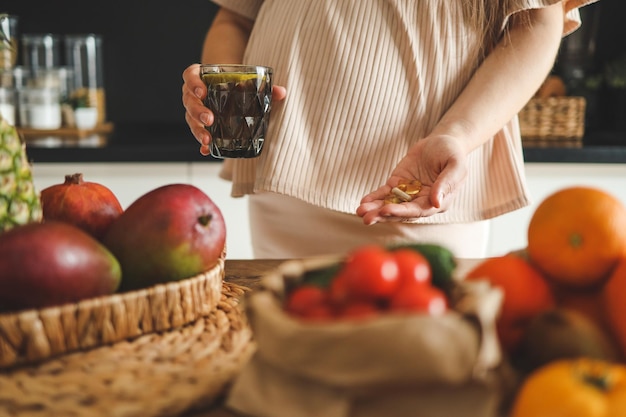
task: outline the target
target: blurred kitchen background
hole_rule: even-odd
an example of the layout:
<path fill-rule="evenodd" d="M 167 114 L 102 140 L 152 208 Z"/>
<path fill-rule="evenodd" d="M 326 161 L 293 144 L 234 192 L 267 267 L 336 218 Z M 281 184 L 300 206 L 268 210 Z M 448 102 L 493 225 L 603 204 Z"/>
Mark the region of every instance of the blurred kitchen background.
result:
<path fill-rule="evenodd" d="M 188 64 L 199 61 L 204 34 L 218 8 L 208 0 L 188 0 L 180 2 L 163 1 L 113 0 L 94 2 L 79 0 L 9 0 L 1 2 L 0 13 L 7 13 L 18 17 L 18 33 L 20 44 L 18 49 L 17 66 L 24 65 L 24 48 L 21 44 L 23 36 L 48 34 L 58 36 L 61 64 L 67 63 L 63 42 L 68 35 L 79 35 L 94 34 L 101 40 L 103 86 L 106 92 L 106 118 L 115 124 L 136 123 L 178 125 L 184 128 L 183 108 L 181 102 L 182 71 Z"/>
<path fill-rule="evenodd" d="M 3 2 L 0 11 L 19 17 L 18 32 L 20 36 L 30 34 L 53 34 L 61 36 L 76 34 L 96 34 L 101 38 L 103 83 L 105 88 L 106 118 L 115 124 L 160 124 L 177 127 L 186 133 L 180 92 L 182 71 L 188 64 L 198 61 L 205 32 L 218 8 L 210 0 L 165 1 L 111 0 L 104 2 L 90 2 L 82 0 L 9 0 Z M 626 14 L 626 2 L 622 0 L 602 0 L 582 9 L 584 23 L 582 28 L 565 40 L 554 71 L 566 81 L 569 95 L 584 95 L 587 99 L 587 131 L 602 130 L 626 131 L 626 26 L 621 21 Z M 16 65 L 24 65 L 21 47 Z"/>

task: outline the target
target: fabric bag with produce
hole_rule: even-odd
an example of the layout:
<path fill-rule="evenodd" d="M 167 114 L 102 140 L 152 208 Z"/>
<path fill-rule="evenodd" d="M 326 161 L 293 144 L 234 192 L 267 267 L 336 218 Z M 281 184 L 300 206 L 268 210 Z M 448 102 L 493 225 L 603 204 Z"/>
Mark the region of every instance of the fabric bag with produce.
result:
<path fill-rule="evenodd" d="M 257 352 L 235 381 L 227 401 L 229 408 L 254 416 L 324 416 L 329 417 L 390 415 L 399 416 L 496 416 L 506 384 L 500 371 L 501 355 L 495 328 L 495 320 L 501 305 L 502 292 L 485 282 L 460 282 L 452 277 L 452 270 L 447 278 L 433 278 L 430 263 L 415 247 L 378 248 L 372 246 L 359 248 L 345 258 L 316 258 L 288 261 L 262 278 L 261 289 L 246 296 L 245 307 L 257 344 Z M 300 310 L 289 303 L 301 289 L 314 287 L 321 296 L 317 298 L 313 289 L 298 303 Z M 412 259 L 409 250 L 420 255 Z M 416 294 L 413 299 L 405 294 Z M 439 294 L 443 294 L 443 307 Z"/>

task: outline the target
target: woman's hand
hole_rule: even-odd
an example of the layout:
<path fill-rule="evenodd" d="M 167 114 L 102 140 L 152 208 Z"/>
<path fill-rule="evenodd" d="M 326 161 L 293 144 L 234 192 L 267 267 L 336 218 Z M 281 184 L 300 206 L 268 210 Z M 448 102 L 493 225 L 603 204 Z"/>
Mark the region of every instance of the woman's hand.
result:
<path fill-rule="evenodd" d="M 431 136 L 418 141 L 396 167 L 385 184 L 362 199 L 356 213 L 363 218 L 364 223 L 369 225 L 381 222 L 398 222 L 428 216 L 445 211 L 450 207 L 455 194 L 467 175 L 466 151 L 459 139 L 448 136 Z M 419 180 L 422 184 L 422 188 L 412 201 L 398 204 L 384 204 L 384 198 L 392 192 L 390 190 L 404 180 Z"/>
<path fill-rule="evenodd" d="M 209 155 L 209 146 L 211 139 L 209 132 L 204 127 L 209 126 L 213 123 L 214 117 L 212 112 L 203 105 L 203 100 L 207 93 L 207 89 L 200 77 L 200 64 L 192 64 L 183 71 L 182 101 L 185 109 L 185 119 L 192 133 L 196 139 L 201 145 L 200 152 L 203 155 Z"/>
<path fill-rule="evenodd" d="M 207 89 L 200 77 L 199 73 L 200 65 L 196 63 L 191 65 L 184 70 L 183 75 L 182 98 L 183 105 L 185 109 L 185 119 L 192 133 L 201 146 L 200 153 L 205 156 L 210 153 L 209 146 L 211 141 L 211 137 L 205 126 L 210 126 L 214 121 L 214 115 L 208 108 L 204 106 L 203 101 L 207 93 Z M 272 99 L 275 101 L 282 101 L 286 96 L 286 91 L 285 87 L 279 86 L 273 86 L 272 91 Z"/>
<path fill-rule="evenodd" d="M 357 212 L 366 225 L 381 222 L 403 221 L 432 215 L 447 210 L 451 205 L 454 195 L 466 177 L 467 169 L 466 155 L 483 144 L 514 117 L 539 87 L 553 65 L 563 31 L 564 7 L 560 1 L 550 6 L 525 11 L 527 19 L 514 16 L 511 20 L 508 32 L 496 47 L 486 58 L 462 92 L 427 138 L 418 141 L 401 161 L 383 186 L 363 198 Z M 413 201 L 397 204 L 384 204 L 384 198 L 402 179 L 422 181 L 423 186 L 417 197 Z"/>

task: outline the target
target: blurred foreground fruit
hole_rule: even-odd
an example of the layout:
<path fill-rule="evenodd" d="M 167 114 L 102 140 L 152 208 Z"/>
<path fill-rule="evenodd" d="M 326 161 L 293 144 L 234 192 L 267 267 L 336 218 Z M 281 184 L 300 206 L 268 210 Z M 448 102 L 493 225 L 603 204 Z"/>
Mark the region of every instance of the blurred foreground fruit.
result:
<path fill-rule="evenodd" d="M 376 245 L 369 245 L 358 248 L 349 254 L 341 272 L 342 276 L 346 281 L 347 288 L 352 298 L 369 299 L 383 299 L 390 296 L 398 289 L 400 282 L 400 271 L 397 263 L 392 254 L 384 248 Z"/>
<path fill-rule="evenodd" d="M 577 311 L 561 308 L 555 308 L 538 314 L 530 321 L 519 346 L 513 358 L 518 368 L 525 372 L 529 372 L 558 359 L 574 359 L 580 357 L 585 357 L 610 361 L 615 361 L 618 357 L 617 349 L 604 331 L 585 315 Z"/>
<path fill-rule="evenodd" d="M 76 173 L 72 175 L 66 175 L 64 183 L 50 186 L 41 191 L 41 197 L 44 221 L 62 221 L 79 227 L 100 241 L 111 224 L 123 211 L 122 207 L 114 193 L 104 185 L 93 182 L 84 182 L 82 173 Z"/>
<path fill-rule="evenodd" d="M 509 353 L 513 353 L 519 344 L 528 325 L 534 316 L 555 306 L 555 301 L 549 286 L 541 274 L 525 259 L 515 254 L 507 254 L 502 256 L 490 258 L 484 260 L 467 273 L 466 279 L 471 280 L 487 279 L 493 286 L 502 288 L 504 295 L 501 311 L 496 323 L 499 338 L 504 350 Z"/>
<path fill-rule="evenodd" d="M 604 305 L 604 310 L 610 330 L 617 343 L 624 358 L 626 358 L 626 256 L 621 258 L 604 286 L 602 290 Z"/>
<path fill-rule="evenodd" d="M 553 291 L 555 295 L 557 307 L 575 311 L 583 315 L 592 322 L 608 336 L 612 338 L 612 332 L 606 312 L 606 302 L 604 292 L 604 286 L 601 287 L 583 290 L 570 289 L 566 289 L 562 287 L 556 287 Z"/>
<path fill-rule="evenodd" d="M 585 358 L 554 361 L 534 371 L 524 382 L 514 401 L 510 417 L 611 417 L 626 416 L 626 366 L 619 364 Z"/>
<path fill-rule="evenodd" d="M 528 228 L 528 236 L 527 251 L 531 261 L 552 281 L 563 286 L 575 288 L 588 288 L 601 285 L 620 257 L 626 254 L 626 208 L 617 198 L 602 190 L 590 187 L 579 186 L 560 189 L 543 200 L 532 215 Z"/>
<path fill-rule="evenodd" d="M 376 317 L 385 314 L 426 314 L 432 316 L 440 316 L 448 311 L 447 293 L 432 284 L 431 267 L 427 259 L 418 252 L 407 248 L 390 249 L 375 245 L 364 245 L 351 251 L 342 262 L 313 271 L 308 271 L 305 275 L 303 281 L 287 289 L 284 307 L 289 314 L 306 320 L 365 319 Z"/>
<path fill-rule="evenodd" d="M 426 258 L 431 268 L 432 280 L 433 285 L 447 292 L 454 285 L 453 278 L 453 274 L 457 266 L 457 260 L 452 251 L 445 247 L 437 244 L 429 243 L 413 243 L 407 244 L 394 245 L 389 249 L 396 250 L 409 249 L 419 253 Z"/>
<path fill-rule="evenodd" d="M 184 184 L 170 184 L 152 190 L 135 200 L 111 225 L 102 242 L 110 249 L 120 262 L 122 269 L 122 290 L 142 288 L 156 284 L 188 278 L 209 270 L 215 266 L 224 253 L 226 238 L 226 225 L 220 209 L 205 193 L 195 186 Z"/>
<path fill-rule="evenodd" d="M 121 274 L 120 265 L 113 255 L 101 244 L 79 228 L 60 222 L 34 223 L 16 227 L 0 235 L 0 304 L 3 309 L 14 309 L 35 308 L 55 305 L 113 293 L 119 286 Z"/>
<path fill-rule="evenodd" d="M 16 226 L 34 222 L 41 222 L 42 214 L 40 200 L 33 183 L 31 168 L 27 159 L 25 145 L 21 140 L 15 127 L 11 125 L 0 115 L 0 233 Z"/>

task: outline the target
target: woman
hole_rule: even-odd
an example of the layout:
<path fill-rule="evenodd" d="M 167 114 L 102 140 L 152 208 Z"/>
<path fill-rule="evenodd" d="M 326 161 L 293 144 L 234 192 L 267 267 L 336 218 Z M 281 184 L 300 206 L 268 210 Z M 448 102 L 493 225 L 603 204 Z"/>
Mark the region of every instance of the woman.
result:
<path fill-rule="evenodd" d="M 263 155 L 253 160 L 225 160 L 222 176 L 233 181 L 232 196 L 248 195 L 254 257 L 285 258 L 345 252 L 364 243 L 388 244 L 403 241 L 419 241 L 443 244 L 460 257 L 482 257 L 486 255 L 489 219 L 529 205 L 529 194 L 525 183 L 522 149 L 516 114 L 535 93 L 553 66 L 562 37 L 579 27 L 578 8 L 594 0 L 419 1 L 415 0 L 213 0 L 222 6 L 208 31 L 201 59 L 207 63 L 248 63 L 274 67 L 274 103 Z M 212 124 L 213 114 L 201 104 L 206 91 L 195 63 L 184 71 L 183 99 L 187 122 L 206 155 L 211 138 L 204 126 Z M 423 185 L 415 200 L 387 205 L 383 200 L 400 181 L 417 180 Z"/>

